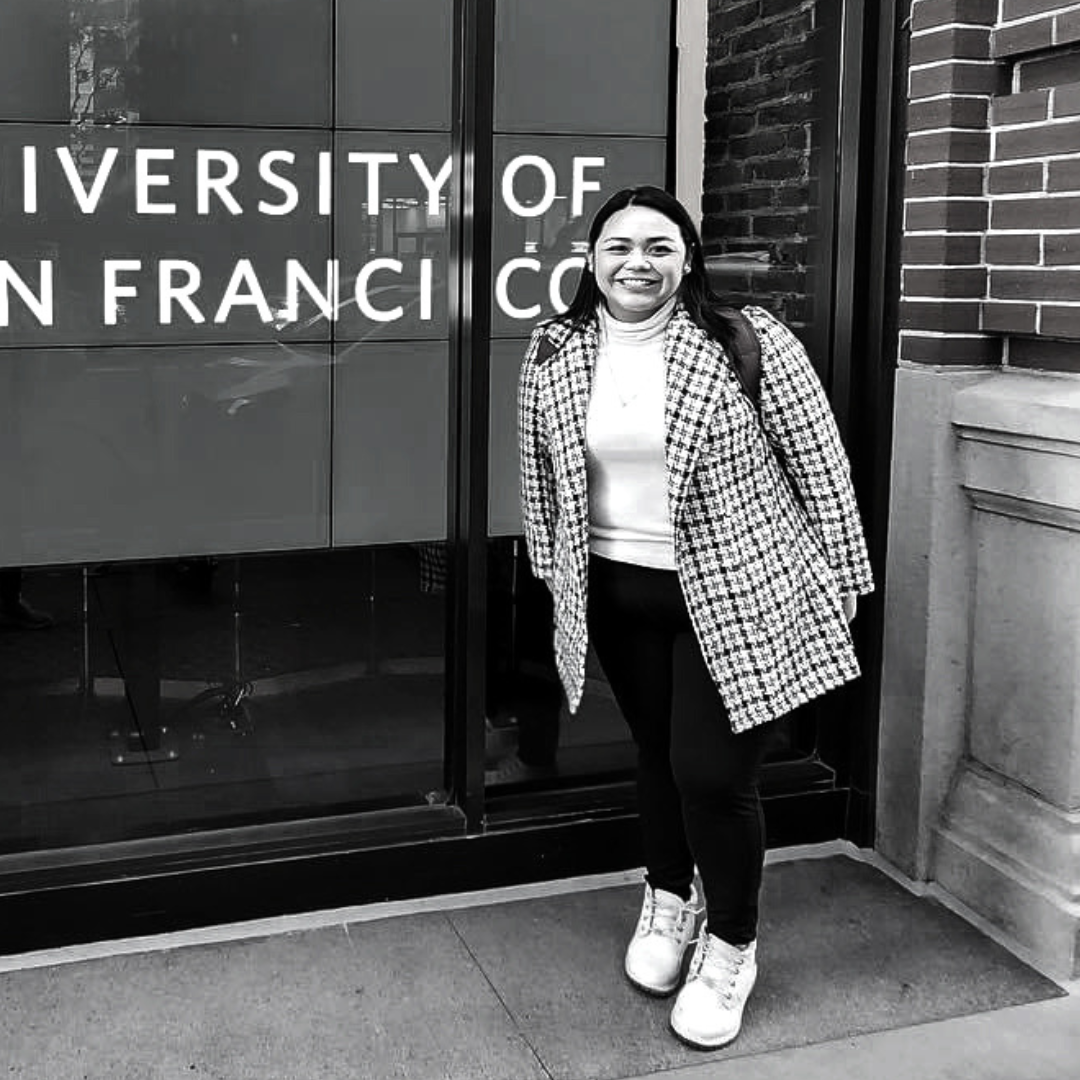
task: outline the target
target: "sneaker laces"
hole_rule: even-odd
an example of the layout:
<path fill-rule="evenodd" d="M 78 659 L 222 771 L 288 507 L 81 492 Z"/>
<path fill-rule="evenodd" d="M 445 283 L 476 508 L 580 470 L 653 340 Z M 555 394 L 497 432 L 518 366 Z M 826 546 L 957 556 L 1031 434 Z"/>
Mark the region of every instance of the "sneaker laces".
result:
<path fill-rule="evenodd" d="M 737 980 L 747 957 L 743 950 L 721 943 L 707 931 L 703 931 L 699 939 L 699 947 L 695 953 L 688 979 L 698 979 L 716 993 L 727 1007 L 734 1003 Z"/>
<path fill-rule="evenodd" d="M 696 910 L 692 905 L 693 898 L 684 902 L 677 898 L 675 903 L 664 903 L 660 901 L 655 890 L 650 889 L 647 902 L 643 908 L 638 932 L 643 936 L 653 933 L 660 936 L 677 940 L 683 931 L 688 917 L 696 914 Z"/>

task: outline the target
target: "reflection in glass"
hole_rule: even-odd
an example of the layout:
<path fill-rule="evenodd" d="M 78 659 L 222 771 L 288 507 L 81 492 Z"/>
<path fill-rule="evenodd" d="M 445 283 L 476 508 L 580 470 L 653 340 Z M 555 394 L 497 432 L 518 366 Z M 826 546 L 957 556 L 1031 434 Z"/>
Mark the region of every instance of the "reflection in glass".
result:
<path fill-rule="evenodd" d="M 0 565 L 132 558 L 321 545 L 328 541 L 329 425 L 329 356 L 326 348 L 280 345 L 131 349 L 0 350 L 0 444 L 5 468 L 0 469 Z"/>
<path fill-rule="evenodd" d="M 338 133 L 335 142 L 335 248 L 343 267 L 341 291 L 345 301 L 336 330 L 338 340 L 446 339 L 448 332 L 449 225 L 451 181 L 449 136 L 378 132 Z M 355 301 L 356 276 L 375 265 L 382 267 L 368 278 L 365 292 L 373 310 L 365 313 Z"/>
<path fill-rule="evenodd" d="M 519 372 L 528 341 L 523 339 L 498 339 L 492 342 L 489 381 L 489 465 L 488 532 L 490 536 L 515 536 L 522 532 L 518 436 L 517 394 Z"/>
<path fill-rule="evenodd" d="M 577 714 L 570 717 L 554 662 L 552 597 L 546 585 L 533 576 L 522 537 L 489 539 L 488 552 L 487 758 L 485 780 L 489 787 L 519 786 L 548 787 L 580 783 L 589 778 L 608 780 L 630 775 L 635 755 L 628 731 L 592 651 L 588 654 L 585 693 Z"/>
<path fill-rule="evenodd" d="M 22 595 L 54 621 L 46 630 L 19 629 L 0 622 L 0 715 L 34 722 L 5 724 L 0 732 L 0 853 L 89 843 L 442 800 L 443 595 L 423 586 L 418 557 L 411 547 L 391 546 L 336 553 L 182 559 L 151 565 L 110 564 L 24 573 Z"/>
<path fill-rule="evenodd" d="M 263 125 L 322 127 L 330 125 L 331 0 L 3 0 L 5 25 L 19 28 L 0 37 L 0 119 L 66 122 L 81 126 L 137 123 Z"/>
<path fill-rule="evenodd" d="M 53 9 L 59 13 L 69 6 L 70 122 L 75 125 L 124 123 L 138 121 L 139 113 L 136 103 L 141 73 L 139 53 L 139 0 L 122 0 L 122 2 L 53 4 Z"/>
<path fill-rule="evenodd" d="M 709 68 L 709 191 L 702 229 L 710 275 L 717 291 L 736 305 L 756 303 L 773 311 L 800 335 L 820 373 L 827 372 L 833 295 L 832 274 L 838 117 L 840 16 L 834 5 L 815 6 L 812 33 L 805 33 L 806 10 L 788 2 L 765 14 L 749 12 L 741 40 L 755 43 L 753 57 L 761 72 L 775 73 L 774 79 L 747 83 L 741 73 L 749 44 L 737 44 Z"/>
<path fill-rule="evenodd" d="M 495 210 L 493 226 L 494 304 L 491 329 L 494 337 L 518 337 L 528 334 L 536 322 L 563 309 L 572 296 L 584 255 L 589 221 L 604 200 L 621 187 L 642 183 L 664 184 L 666 147 L 664 139 L 497 136 L 495 142 Z"/>

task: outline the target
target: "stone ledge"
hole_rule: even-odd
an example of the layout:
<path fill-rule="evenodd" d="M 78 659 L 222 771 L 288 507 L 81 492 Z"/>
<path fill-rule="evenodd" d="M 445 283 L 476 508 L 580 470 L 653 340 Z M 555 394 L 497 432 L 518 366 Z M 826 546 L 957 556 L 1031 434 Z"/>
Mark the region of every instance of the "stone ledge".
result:
<path fill-rule="evenodd" d="M 952 422 L 959 440 L 962 486 L 979 510 L 1080 532 L 1080 377 L 1002 372 L 958 393 L 953 403 Z"/>
<path fill-rule="evenodd" d="M 1076 455 L 1080 455 L 1080 377 L 1066 374 L 1036 374 L 1002 371 L 958 392 L 953 403 L 952 419 L 963 437 L 972 437 L 977 432 L 990 442 L 994 432 L 1029 437 L 1034 447 L 1046 441 L 1055 441 L 1074 446 Z M 1077 505 L 1080 509 L 1080 492 L 1077 492 Z"/>
<path fill-rule="evenodd" d="M 970 760 L 961 767 L 936 833 L 937 843 L 934 876 L 939 885 L 1030 948 L 1049 969 L 1072 979 L 1080 970 L 1080 812 L 1061 810 Z"/>

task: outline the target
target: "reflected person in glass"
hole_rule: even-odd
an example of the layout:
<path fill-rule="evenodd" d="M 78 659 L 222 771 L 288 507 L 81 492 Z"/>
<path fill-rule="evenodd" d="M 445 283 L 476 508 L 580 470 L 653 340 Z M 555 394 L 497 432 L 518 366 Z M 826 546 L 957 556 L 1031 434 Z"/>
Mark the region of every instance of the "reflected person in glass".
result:
<path fill-rule="evenodd" d="M 52 616 L 34 608 L 24 599 L 22 590 L 24 577 L 24 573 L 21 567 L 9 567 L 0 569 L 0 630 L 39 630 L 51 628 L 54 623 Z"/>
<path fill-rule="evenodd" d="M 643 186 L 618 191 L 598 210 L 588 233 L 587 264 L 569 310 L 534 330 L 519 378 L 519 433 L 524 526 L 532 567 L 553 593 L 556 662 L 572 712 L 582 699 L 586 648 L 591 641 L 637 746 L 637 787 L 646 874 L 642 911 L 624 958 L 627 978 L 646 994 L 676 995 L 670 1025 L 682 1041 L 702 1049 L 723 1046 L 736 1037 L 757 972 L 757 922 L 765 843 L 758 777 L 778 717 L 860 674 L 849 629 L 858 596 L 873 590 L 872 575 L 846 457 L 825 393 L 798 338 L 762 307 L 725 308 L 709 286 L 700 237 L 683 205 L 659 188 Z M 684 979 L 684 959 L 696 937 L 696 945 Z"/>

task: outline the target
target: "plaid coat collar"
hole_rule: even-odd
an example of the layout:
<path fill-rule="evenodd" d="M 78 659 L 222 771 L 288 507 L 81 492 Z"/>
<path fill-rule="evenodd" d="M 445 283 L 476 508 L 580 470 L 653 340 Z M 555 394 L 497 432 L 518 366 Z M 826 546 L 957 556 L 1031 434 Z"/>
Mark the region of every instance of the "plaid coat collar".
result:
<path fill-rule="evenodd" d="M 722 397 L 719 384 L 736 378 L 719 344 L 693 322 L 681 302 L 673 313 L 664 338 L 666 458 L 669 502 L 674 519 L 683 500 L 709 426 Z M 554 399 L 559 414 L 554 419 L 557 425 L 571 436 L 567 443 L 581 454 L 574 466 L 585 472 L 585 424 L 599 342 L 599 329 L 595 318 L 578 330 L 563 323 L 553 323 L 546 332 L 550 378 L 563 389 Z"/>

